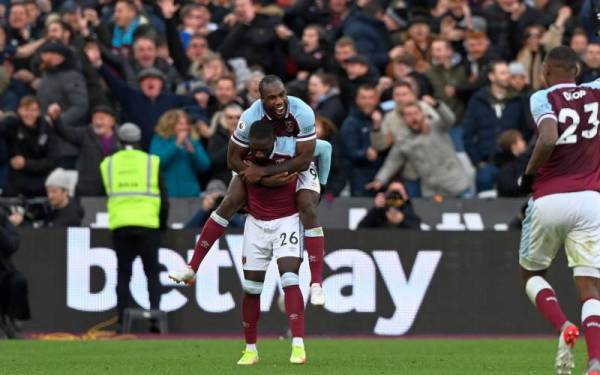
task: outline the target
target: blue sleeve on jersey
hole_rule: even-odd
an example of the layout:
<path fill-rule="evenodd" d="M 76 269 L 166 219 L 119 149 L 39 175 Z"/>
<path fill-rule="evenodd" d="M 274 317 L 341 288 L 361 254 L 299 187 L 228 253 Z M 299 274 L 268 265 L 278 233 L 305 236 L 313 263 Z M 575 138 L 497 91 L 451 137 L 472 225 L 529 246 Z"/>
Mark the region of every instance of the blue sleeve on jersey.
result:
<path fill-rule="evenodd" d="M 534 120 L 535 124 L 539 126 L 539 123 L 545 118 L 552 118 L 556 119 L 557 117 L 548 99 L 548 95 L 547 90 L 542 90 L 533 94 L 530 99 L 530 107 L 532 116 Z"/>
<path fill-rule="evenodd" d="M 598 79 L 581 84 L 580 86 L 583 86 L 588 87 L 592 89 L 600 89 L 600 78 L 596 78 Z"/>
<path fill-rule="evenodd" d="M 249 136 L 251 125 L 255 122 L 261 119 L 262 114 L 261 114 L 259 101 L 256 101 L 247 109 L 243 112 L 241 116 L 237 126 L 231 138 L 233 142 L 243 147 L 248 147 L 249 143 Z"/>
<path fill-rule="evenodd" d="M 313 109 L 307 104 L 300 99 L 293 97 L 288 98 L 289 104 L 295 118 L 299 126 L 299 133 L 297 137 L 297 141 L 306 141 L 316 139 L 315 117 Z"/>
<path fill-rule="evenodd" d="M 326 141 L 322 140 L 317 140 L 314 155 L 318 160 L 318 174 L 319 180 L 322 185 L 326 185 L 328 180 L 331 165 L 332 151 L 332 147 L 330 143 Z"/>

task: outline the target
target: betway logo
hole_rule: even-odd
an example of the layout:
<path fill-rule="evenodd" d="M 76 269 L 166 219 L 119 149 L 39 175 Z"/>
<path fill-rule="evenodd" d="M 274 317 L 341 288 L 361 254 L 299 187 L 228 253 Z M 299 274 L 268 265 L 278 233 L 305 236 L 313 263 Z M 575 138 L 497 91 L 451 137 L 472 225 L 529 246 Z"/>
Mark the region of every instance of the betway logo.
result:
<path fill-rule="evenodd" d="M 333 314 L 343 314 L 353 312 L 376 314 L 377 269 L 381 276 L 394 307 L 394 312 L 391 317 L 378 316 L 373 332 L 379 335 L 402 335 L 410 330 L 415 320 L 442 255 L 440 250 L 423 250 L 418 252 L 410 274 L 406 275 L 397 250 L 376 250 L 369 253 L 356 249 L 341 249 L 327 253 L 324 261 L 334 273 L 323 281 L 323 286 L 326 296 L 325 310 Z M 67 245 L 67 306 L 73 309 L 83 311 L 106 311 L 116 307 L 117 262 L 115 252 L 107 248 L 90 248 L 90 230 L 86 228 L 70 228 L 68 232 Z M 231 291 L 221 292 L 219 286 L 219 273 L 222 268 L 235 268 L 240 284 L 244 277 L 241 264 L 243 235 L 227 235 L 225 239 L 230 250 L 222 250 L 214 246 L 204 260 L 199 270 L 195 287 L 195 301 L 201 310 L 211 313 L 223 313 L 236 309 L 236 303 Z M 185 260 L 175 250 L 160 248 L 159 261 L 168 270 L 161 273 L 160 280 L 164 286 L 173 288 L 162 295 L 160 307 L 163 311 L 176 311 L 188 303 L 188 298 L 178 291 L 178 286 L 167 277 L 167 272 L 184 266 Z M 144 308 L 149 308 L 147 283 L 140 258 L 134 261 L 130 290 L 135 301 Z M 261 311 L 271 311 L 276 291 L 280 290 L 278 268 L 273 261 L 267 272 L 261 299 Z M 300 284 L 306 304 L 309 289 L 310 271 L 305 257 L 300 270 Z M 104 274 L 105 283 L 100 290 L 92 290 L 91 279 L 92 266 L 101 269 Z M 193 252 L 190 248 L 186 256 L 191 259 Z"/>
<path fill-rule="evenodd" d="M 579 91 L 571 92 L 565 91 L 562 93 L 565 99 L 568 101 L 580 99 L 586 95 L 586 91 L 584 90 L 577 90 Z"/>

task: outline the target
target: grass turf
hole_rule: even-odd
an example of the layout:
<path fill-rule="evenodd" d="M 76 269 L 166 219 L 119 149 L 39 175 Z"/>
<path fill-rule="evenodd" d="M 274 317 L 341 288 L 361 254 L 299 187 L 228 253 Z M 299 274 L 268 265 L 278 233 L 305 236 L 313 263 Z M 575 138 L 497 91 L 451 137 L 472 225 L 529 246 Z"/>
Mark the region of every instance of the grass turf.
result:
<path fill-rule="evenodd" d="M 185 340 L 77 341 L 0 341 L 0 374 L 214 374 L 318 374 L 335 375 L 360 374 L 553 374 L 553 363 L 555 351 L 555 340 L 545 339 L 307 339 L 307 347 L 308 363 L 302 366 L 288 364 L 290 346 L 288 341 L 273 340 L 259 340 L 260 361 L 257 365 L 243 368 L 236 365 L 243 347 L 242 340 L 226 339 Z M 586 358 L 584 341 L 580 340 L 576 349 L 577 367 L 573 374 L 583 374 Z"/>

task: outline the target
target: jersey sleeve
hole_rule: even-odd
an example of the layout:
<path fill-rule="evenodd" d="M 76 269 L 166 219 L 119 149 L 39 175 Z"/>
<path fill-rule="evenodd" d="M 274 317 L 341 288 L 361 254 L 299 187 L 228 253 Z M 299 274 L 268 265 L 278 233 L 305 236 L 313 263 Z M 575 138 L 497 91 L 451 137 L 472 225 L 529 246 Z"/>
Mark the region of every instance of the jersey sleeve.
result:
<path fill-rule="evenodd" d="M 316 139 L 315 116 L 312 108 L 302 101 L 298 106 L 298 110 L 295 115 L 299 128 L 299 133 L 297 137 L 298 142 L 308 141 Z"/>
<path fill-rule="evenodd" d="M 555 112 L 551 104 L 548 99 L 548 95 L 546 90 L 542 90 L 544 91 L 539 91 L 533 94 L 530 99 L 530 103 L 531 113 L 535 123 L 537 127 L 543 119 L 549 118 L 553 119 L 557 122 L 557 117 Z"/>
<path fill-rule="evenodd" d="M 231 137 L 231 140 L 238 145 L 245 148 L 249 148 L 249 135 L 250 129 L 252 122 L 252 117 L 249 110 L 245 110 L 242 114 L 235 130 Z"/>
<path fill-rule="evenodd" d="M 330 143 L 326 141 L 317 139 L 316 144 L 314 155 L 318 160 L 318 174 L 319 180 L 322 185 L 326 185 L 327 183 L 331 166 L 332 151 L 332 147 Z"/>

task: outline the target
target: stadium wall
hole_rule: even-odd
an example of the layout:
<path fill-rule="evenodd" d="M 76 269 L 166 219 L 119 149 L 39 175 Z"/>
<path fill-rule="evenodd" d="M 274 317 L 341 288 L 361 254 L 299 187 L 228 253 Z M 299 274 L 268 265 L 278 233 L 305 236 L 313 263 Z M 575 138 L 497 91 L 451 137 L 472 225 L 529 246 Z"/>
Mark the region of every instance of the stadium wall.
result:
<path fill-rule="evenodd" d="M 537 315 L 525 295 L 519 278 L 517 260 L 519 232 L 422 232 L 329 230 L 326 234 L 327 249 L 324 286 L 327 297 L 325 309 L 307 308 L 307 333 L 329 335 L 483 334 L 527 334 L 550 333 L 551 329 Z M 83 228 L 71 228 L 67 230 L 22 229 L 22 245 L 14 261 L 29 279 L 33 319 L 24 326 L 29 331 L 64 331 L 81 332 L 114 315 L 116 303 L 116 260 L 108 231 Z M 169 312 L 170 332 L 187 333 L 236 334 L 240 332 L 241 262 L 241 233 L 228 233 L 218 248 L 213 248 L 200 269 L 199 277 L 194 287 L 178 287 L 167 279 L 167 271 L 181 266 L 191 255 L 196 231 L 168 231 L 164 237 L 159 257 L 164 269 L 160 276 L 164 289 L 160 307 Z M 288 329 L 286 319 L 278 307 L 278 276 L 275 268 L 269 270 L 261 303 L 260 332 L 280 335 Z M 572 319 L 578 317 L 573 309 L 575 298 L 571 276 L 561 255 L 549 277 Z M 131 288 L 134 299 L 143 306 L 149 305 L 141 263 L 138 258 L 135 265 Z M 301 286 L 305 296 L 308 288 L 309 272 L 305 262 L 301 270 Z"/>

